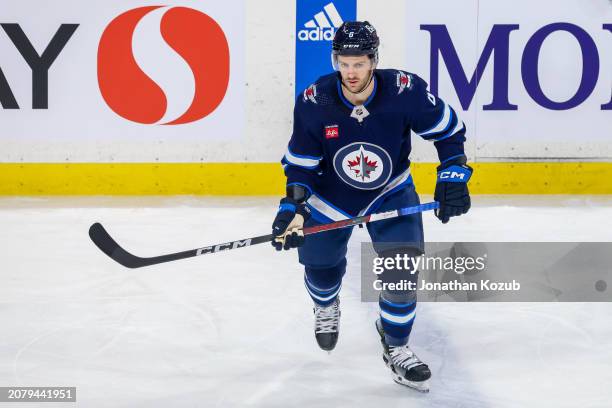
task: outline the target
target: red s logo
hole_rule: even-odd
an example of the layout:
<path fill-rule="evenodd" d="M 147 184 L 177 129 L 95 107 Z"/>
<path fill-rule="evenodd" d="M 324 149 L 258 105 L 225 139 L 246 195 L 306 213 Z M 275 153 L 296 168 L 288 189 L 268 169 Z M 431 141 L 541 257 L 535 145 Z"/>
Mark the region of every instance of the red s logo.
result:
<path fill-rule="evenodd" d="M 174 7 L 167 10 L 162 16 L 159 27 L 162 38 L 188 65 L 192 72 L 195 85 L 195 91 L 190 106 L 177 117 L 164 123 L 170 125 L 190 123 L 203 118 L 213 112 L 222 101 L 226 93 L 229 81 L 230 59 L 228 42 L 222 29 L 211 17 L 199 11 L 184 7 Z M 136 62 L 132 46 L 133 35 L 137 25 L 145 15 L 164 6 L 148 6 L 130 10 L 113 19 L 103 33 L 98 46 L 98 84 L 104 100 L 113 111 L 124 118 L 138 123 L 151 124 L 159 122 L 165 115 L 168 105 L 167 97 L 162 88 L 147 75 Z M 159 64 L 165 63 L 160 59 Z"/>

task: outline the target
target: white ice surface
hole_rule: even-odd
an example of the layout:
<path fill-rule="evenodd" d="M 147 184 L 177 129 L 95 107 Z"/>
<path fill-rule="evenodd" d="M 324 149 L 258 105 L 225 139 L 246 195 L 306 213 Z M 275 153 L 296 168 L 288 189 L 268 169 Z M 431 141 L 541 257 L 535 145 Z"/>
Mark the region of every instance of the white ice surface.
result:
<path fill-rule="evenodd" d="M 95 248 L 86 235 L 92 221 L 102 221 L 121 244 L 138 255 L 149 256 L 267 233 L 276 208 L 276 198 L 216 198 L 93 198 L 11 199 L 0 199 L 0 386 L 78 386 L 78 406 L 89 407 L 397 407 L 612 407 L 612 303 L 421 303 L 410 343 L 433 372 L 430 394 L 420 394 L 393 383 L 381 358 L 380 344 L 374 326 L 378 305 L 359 302 L 359 242 L 368 238 L 364 230 L 355 230 L 349 249 L 349 267 L 343 283 L 341 336 L 337 347 L 330 355 L 318 349 L 313 337 L 311 303 L 305 291 L 296 253 L 275 253 L 269 244 L 136 270 L 123 269 Z M 476 197 L 473 211 L 443 226 L 430 213 L 424 216 L 426 238 L 431 241 L 612 241 L 612 198 L 538 198 Z"/>

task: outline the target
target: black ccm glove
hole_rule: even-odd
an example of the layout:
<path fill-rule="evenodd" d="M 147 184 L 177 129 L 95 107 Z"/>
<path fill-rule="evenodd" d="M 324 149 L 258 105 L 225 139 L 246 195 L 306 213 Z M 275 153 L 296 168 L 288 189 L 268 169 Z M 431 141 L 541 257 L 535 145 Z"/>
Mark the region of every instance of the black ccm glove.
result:
<path fill-rule="evenodd" d="M 302 187 L 298 185 L 292 185 L 287 187 L 287 196 L 281 200 L 277 214 L 272 225 L 272 232 L 275 236 L 272 244 L 278 252 L 283 249 L 287 250 L 298 247 L 303 245 L 305 238 L 303 232 L 303 225 L 310 217 L 310 211 L 305 204 L 306 197 L 306 190 Z"/>
<path fill-rule="evenodd" d="M 448 222 L 450 217 L 457 216 L 467 213 L 470 208 L 471 202 L 467 184 L 473 172 L 472 168 L 466 164 L 467 160 L 465 156 L 461 156 L 448 162 L 444 163 L 437 167 L 437 180 L 434 198 L 440 204 L 440 208 L 435 211 L 435 215 L 444 223 Z"/>

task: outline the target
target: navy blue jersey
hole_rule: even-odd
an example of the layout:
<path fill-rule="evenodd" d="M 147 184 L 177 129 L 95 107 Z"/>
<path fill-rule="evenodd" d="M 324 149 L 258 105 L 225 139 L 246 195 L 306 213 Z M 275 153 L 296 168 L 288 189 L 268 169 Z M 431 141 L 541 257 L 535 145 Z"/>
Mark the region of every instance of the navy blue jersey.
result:
<path fill-rule="evenodd" d="M 439 98 L 428 92 L 426 82 L 416 75 L 402 71 L 389 69 L 376 69 L 374 76 L 374 92 L 362 106 L 354 106 L 343 96 L 338 73 L 334 73 L 321 77 L 297 98 L 294 111 L 293 133 L 286 153 L 282 160 L 288 184 L 299 184 L 307 188 L 311 195 L 308 201 L 314 218 L 322 222 L 334 221 L 374 212 L 386 196 L 412 183 L 410 174 L 411 130 L 425 139 L 433 142 L 441 162 L 464 154 L 465 126 L 452 108 Z"/>

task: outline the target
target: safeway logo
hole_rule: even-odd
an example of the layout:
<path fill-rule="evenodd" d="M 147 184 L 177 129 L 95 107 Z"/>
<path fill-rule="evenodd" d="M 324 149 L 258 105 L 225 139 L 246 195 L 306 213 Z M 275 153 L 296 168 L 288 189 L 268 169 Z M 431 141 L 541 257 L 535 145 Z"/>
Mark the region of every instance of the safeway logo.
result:
<path fill-rule="evenodd" d="M 228 88 L 230 69 L 230 58 L 228 42 L 222 29 L 216 21 L 206 14 L 190 8 L 182 7 L 146 6 L 130 10 L 121 14 L 108 24 L 99 42 L 97 67 L 99 88 L 105 101 L 112 110 L 123 118 L 137 123 L 175 125 L 197 121 L 212 113 L 222 101 Z"/>

